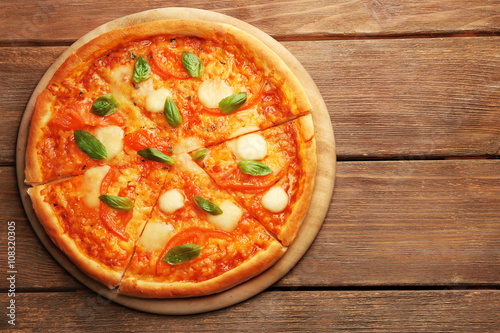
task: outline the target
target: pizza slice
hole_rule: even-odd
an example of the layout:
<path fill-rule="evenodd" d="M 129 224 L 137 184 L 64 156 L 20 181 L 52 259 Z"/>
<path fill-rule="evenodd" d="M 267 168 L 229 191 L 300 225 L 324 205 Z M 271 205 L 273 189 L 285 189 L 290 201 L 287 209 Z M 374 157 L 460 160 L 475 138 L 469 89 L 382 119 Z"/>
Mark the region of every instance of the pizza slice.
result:
<path fill-rule="evenodd" d="M 314 133 L 311 116 L 308 115 L 287 123 L 259 132 L 248 134 L 233 140 L 191 153 L 193 159 L 197 161 L 218 185 L 227 191 L 261 223 L 280 240 L 286 246 L 290 244 L 296 236 L 307 210 L 314 183 L 316 162 Z"/>
<path fill-rule="evenodd" d="M 123 137 L 129 133 L 140 129 L 156 127 L 153 123 L 143 117 L 141 113 L 136 109 L 127 105 L 126 100 L 112 91 L 113 87 L 103 80 L 100 75 L 77 57 L 73 55 L 68 58 L 64 66 L 59 69 L 47 87 L 38 97 L 31 123 L 30 134 L 26 154 L 26 183 L 31 184 L 38 184 L 60 178 L 82 174 L 86 168 L 105 165 L 123 165 L 129 162 L 129 156 L 123 151 Z M 97 138 L 99 147 L 89 140 L 96 141 Z M 83 135 L 87 140 L 80 138 Z M 87 149 L 80 147 L 85 145 Z"/>
<path fill-rule="evenodd" d="M 74 53 L 83 61 L 91 63 L 90 71 L 98 73 L 111 86 L 114 93 L 122 99 L 128 108 L 136 108 L 149 120 L 155 124 L 163 137 L 170 141 L 174 154 L 191 151 L 197 148 L 217 143 L 247 133 L 271 127 L 309 113 L 311 106 L 299 82 L 281 59 L 256 38 L 228 25 L 214 24 L 207 26 L 205 22 L 193 20 L 173 20 L 166 22 L 158 22 L 135 26 L 133 30 L 117 30 L 97 38 Z"/>
<path fill-rule="evenodd" d="M 163 163 L 148 161 L 140 163 L 117 167 L 106 165 L 88 168 L 83 175 L 30 188 L 28 193 L 31 197 L 35 211 L 41 224 L 55 244 L 85 273 L 110 288 L 117 286 L 132 255 L 136 241 L 152 211 L 168 170 L 164 170 Z"/>
<path fill-rule="evenodd" d="M 229 195 L 218 187 L 187 154 L 175 155 L 176 161 L 168 175 L 153 213 L 137 243 L 134 255 L 121 283 L 119 289 L 121 293 L 132 296 L 158 298 L 198 296 L 219 292 L 245 281 L 267 269 L 283 255 L 285 248 L 278 242 Z"/>

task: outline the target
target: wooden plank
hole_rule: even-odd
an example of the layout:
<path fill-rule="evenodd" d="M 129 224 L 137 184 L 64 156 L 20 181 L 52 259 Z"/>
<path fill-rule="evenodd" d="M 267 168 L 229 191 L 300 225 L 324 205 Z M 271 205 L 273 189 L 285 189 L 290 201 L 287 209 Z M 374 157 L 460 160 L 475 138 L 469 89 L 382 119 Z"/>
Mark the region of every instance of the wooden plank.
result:
<path fill-rule="evenodd" d="M 363 331 L 378 332 L 398 331 L 425 332 L 496 332 L 500 322 L 498 311 L 500 304 L 500 292 L 496 290 L 465 291 L 307 291 L 265 292 L 249 300 L 226 309 L 193 316 L 161 316 L 135 311 L 110 302 L 93 293 L 22 293 L 16 295 L 16 329 L 32 331 L 41 329 L 45 332 L 78 331 L 106 332 L 118 330 L 122 332 L 148 331 L 201 332 L 218 332 L 222 331 L 235 332 L 303 332 L 307 326 L 307 331 L 314 332 L 340 331 L 345 332 Z M 6 328 L 10 326 L 5 317 L 0 323 L 0 328 Z"/>
<path fill-rule="evenodd" d="M 34 89 L 45 72 L 52 63 L 63 51 L 65 48 L 0 48 L 0 75 L 2 79 L 0 81 L 0 111 L 2 116 L 0 120 L 0 155 L 0 164 L 13 164 L 15 159 L 17 134 L 23 113 Z"/>
<path fill-rule="evenodd" d="M 294 42 L 284 43 L 304 66 L 316 82 L 331 115 L 336 140 L 337 152 L 340 159 L 381 158 L 417 159 L 431 157 L 454 156 L 500 155 L 500 58 L 495 56 L 500 46 L 500 37 L 484 38 L 406 39 L 377 40 Z"/>
<path fill-rule="evenodd" d="M 345 286 L 438 285 L 442 286 L 500 284 L 500 160 L 472 161 L 430 161 L 338 162 L 335 188 L 330 209 L 319 235 L 308 252 L 293 270 L 279 284 L 283 286 Z"/>
<path fill-rule="evenodd" d="M 321 231 L 310 249 L 294 269 L 275 285 L 282 288 L 313 287 L 365 286 L 423 286 L 498 285 L 500 280 L 500 160 L 473 160 L 469 161 L 410 161 L 342 162 L 338 163 L 334 194 L 330 209 Z M 17 287 L 26 290 L 52 288 L 59 290 L 71 290 L 82 287 L 54 261 L 40 243 L 25 217 L 21 205 L 11 199 L 16 190 L 13 182 L 14 172 L 13 167 L 2 167 L 0 174 L 0 211 L 6 212 L 3 221 L 14 220 L 18 230 L 16 243 L 17 263 L 19 270 Z M 0 288 L 7 288 L 6 271 L 0 271 Z M 0 243 L 0 257 L 7 257 L 5 244 Z M 0 230 L 0 239 L 5 239 L 7 230 L 5 226 Z"/>
<path fill-rule="evenodd" d="M 15 235 L 15 253 L 16 287 L 19 290 L 50 289 L 60 290 L 65 289 L 75 290 L 83 286 L 78 282 L 57 263 L 48 252 L 38 238 L 27 219 L 19 196 L 19 192 L 15 176 L 15 171 L 14 167 L 0 167 L 0 210 L 2 214 L 0 236 L 0 252 L 5 260 L 5 269 L 0 270 L 0 289 L 4 290 L 8 289 L 9 284 L 6 279 L 9 275 L 7 268 L 8 249 L 7 234 L 9 230 L 7 226 L 13 224 Z"/>
<path fill-rule="evenodd" d="M 400 159 L 435 157 L 500 155 L 500 85 L 500 59 L 493 56 L 500 47 L 500 37 L 484 38 L 409 39 L 297 42 L 287 42 L 283 43 L 302 63 L 314 79 L 328 107 L 334 129 L 339 159 L 391 158 Z M 15 141 L 19 122 L 30 95 L 39 79 L 57 56 L 62 53 L 65 47 L 21 48 L 0 48 L 0 65 L 4 78 L 0 82 L 0 90 L 8 93 L 0 95 L 1 122 L 3 130 L 0 134 L 0 164 L 14 163 Z"/>
<path fill-rule="evenodd" d="M 498 18 L 500 7 L 497 0 L 479 0 L 467 1 L 445 0 L 426 0 L 409 3 L 403 0 L 388 1 L 350 0 L 335 1 L 323 0 L 316 1 L 306 0 L 291 1 L 285 5 L 281 2 L 275 1 L 264 2 L 256 0 L 242 2 L 201 0 L 196 2 L 183 0 L 176 2 L 174 6 L 187 7 L 210 10 L 235 17 L 249 23 L 278 38 L 332 37 L 386 35 L 406 35 L 442 33 L 446 34 L 475 32 L 486 33 L 495 33 L 499 31 L 500 25 Z M 115 2 L 81 0 L 78 4 L 68 0 L 44 1 L 26 1 L 4 0 L 0 9 L 0 15 L 3 19 L 3 33 L 0 37 L 0 44 L 7 45 L 23 42 L 45 43 L 62 42 L 68 43 L 77 39 L 98 26 L 120 17 L 155 8 L 169 7 L 169 3 L 158 1 L 121 1 L 118 7 Z"/>

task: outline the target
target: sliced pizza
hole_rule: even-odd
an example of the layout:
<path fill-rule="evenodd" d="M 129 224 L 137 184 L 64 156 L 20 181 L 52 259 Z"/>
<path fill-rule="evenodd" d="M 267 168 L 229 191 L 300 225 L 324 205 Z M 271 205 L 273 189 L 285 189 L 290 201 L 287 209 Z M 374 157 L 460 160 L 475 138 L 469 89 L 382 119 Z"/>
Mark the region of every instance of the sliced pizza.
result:
<path fill-rule="evenodd" d="M 138 241 L 132 260 L 119 287 L 121 293 L 134 296 L 164 298 L 206 295 L 222 291 L 249 279 L 265 270 L 281 257 L 285 250 L 256 220 L 229 195 L 218 187 L 202 169 L 185 153 L 175 157 L 176 161 L 168 175 L 153 213 Z"/>
<path fill-rule="evenodd" d="M 123 140 L 125 135 L 136 130 L 147 128 L 156 128 L 155 124 L 145 119 L 139 111 L 127 105 L 122 98 L 110 92 L 112 87 L 108 84 L 94 71 L 71 55 L 69 65 L 62 67 L 57 73 L 47 88 L 38 97 L 31 123 L 30 133 L 26 155 L 26 182 L 30 184 L 38 184 L 57 179 L 82 174 L 86 168 L 105 165 L 123 165 L 131 161 L 123 149 Z"/>
<path fill-rule="evenodd" d="M 38 219 L 56 244 L 82 271 L 111 288 L 117 288 L 124 294 L 142 297 L 186 297 L 204 295 L 223 291 L 262 272 L 280 258 L 296 236 L 309 204 L 316 164 L 314 131 L 310 114 L 311 106 L 301 85 L 292 72 L 276 54 L 252 35 L 226 24 L 196 20 L 182 19 L 150 22 L 105 33 L 76 49 L 58 69 L 37 100 L 31 124 L 26 155 L 26 182 L 33 186 L 29 191 Z"/>
<path fill-rule="evenodd" d="M 204 22 L 195 20 L 173 20 L 153 22 L 136 26 L 132 29 L 116 30 L 97 38 L 74 53 L 85 63 L 91 63 L 89 71 L 97 73 L 109 84 L 114 95 L 118 96 L 128 108 L 136 108 L 162 132 L 161 136 L 167 138 L 172 145 L 174 154 L 191 151 L 197 148 L 220 142 L 247 133 L 276 125 L 310 112 L 311 108 L 308 100 L 298 81 L 281 59 L 256 38 L 228 25 L 215 23 L 208 25 Z"/>
<path fill-rule="evenodd" d="M 168 171 L 163 169 L 159 162 L 147 161 L 143 163 L 119 167 L 99 166 L 87 169 L 84 174 L 76 177 L 30 188 L 29 192 L 35 211 L 47 233 L 54 242 L 82 271 L 110 288 L 117 287 L 134 249 L 135 243 L 152 211 Z"/>
<path fill-rule="evenodd" d="M 313 130 L 311 116 L 304 116 L 293 121 L 259 132 L 248 134 L 232 140 L 201 150 L 192 153 L 193 159 L 197 161 L 219 186 L 226 190 L 262 224 L 287 246 L 293 241 L 306 214 L 314 183 L 316 163 L 314 131 Z"/>

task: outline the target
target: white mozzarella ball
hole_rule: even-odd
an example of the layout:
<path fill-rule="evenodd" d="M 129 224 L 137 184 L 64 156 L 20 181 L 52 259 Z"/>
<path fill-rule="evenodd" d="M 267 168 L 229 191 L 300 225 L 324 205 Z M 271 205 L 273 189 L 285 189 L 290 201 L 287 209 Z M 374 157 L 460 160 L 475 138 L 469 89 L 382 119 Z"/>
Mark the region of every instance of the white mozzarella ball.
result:
<path fill-rule="evenodd" d="M 152 252 L 163 249 L 166 244 L 171 237 L 173 233 L 174 229 L 171 225 L 161 222 L 159 223 L 148 223 L 145 228 L 138 242 L 140 246 L 141 246 L 148 251 Z"/>
<path fill-rule="evenodd" d="M 91 168 L 87 170 L 82 178 L 81 190 L 83 197 L 83 202 L 87 207 L 92 209 L 99 207 L 100 203 L 99 197 L 100 193 L 101 184 L 104 178 L 108 172 L 111 166 L 106 165 L 103 166 Z"/>
<path fill-rule="evenodd" d="M 184 206 L 184 202 L 185 198 L 182 192 L 176 189 L 171 189 L 162 194 L 159 198 L 159 206 L 160 210 L 166 214 L 171 214 Z"/>
<path fill-rule="evenodd" d="M 261 160 L 265 158 L 268 152 L 267 147 L 267 143 L 265 139 L 261 135 L 254 133 L 248 134 L 241 137 L 236 140 L 236 144 L 233 152 L 238 160 Z"/>
<path fill-rule="evenodd" d="M 261 199 L 262 206 L 266 209 L 274 213 L 278 213 L 283 211 L 287 207 L 289 200 L 288 194 L 280 187 L 276 186 L 271 188 Z"/>
<path fill-rule="evenodd" d="M 167 97 L 172 97 L 171 92 L 167 89 L 163 88 L 159 88 L 161 89 L 154 90 L 149 93 L 146 99 L 145 104 L 146 109 L 151 112 L 158 113 L 163 112 L 164 110 L 165 100 L 166 102 Z"/>
<path fill-rule="evenodd" d="M 111 125 L 113 126 L 101 127 L 96 129 L 95 133 L 95 137 L 105 146 L 107 153 L 107 158 L 108 160 L 114 157 L 118 154 L 123 150 L 123 145 L 124 133 L 123 129 L 117 126 Z"/>
<path fill-rule="evenodd" d="M 201 104 L 207 108 L 218 108 L 220 101 L 225 98 L 232 95 L 234 90 L 224 82 L 219 80 L 212 79 L 210 80 L 206 80 L 199 86 L 198 93 L 198 97 Z"/>
<path fill-rule="evenodd" d="M 241 209 L 236 205 L 232 202 L 228 200 L 224 200 L 219 206 L 223 212 L 222 214 L 218 215 L 212 215 L 208 214 L 208 221 L 217 228 L 221 230 L 229 232 L 234 230 L 237 227 L 238 223 L 242 217 L 243 213 Z"/>

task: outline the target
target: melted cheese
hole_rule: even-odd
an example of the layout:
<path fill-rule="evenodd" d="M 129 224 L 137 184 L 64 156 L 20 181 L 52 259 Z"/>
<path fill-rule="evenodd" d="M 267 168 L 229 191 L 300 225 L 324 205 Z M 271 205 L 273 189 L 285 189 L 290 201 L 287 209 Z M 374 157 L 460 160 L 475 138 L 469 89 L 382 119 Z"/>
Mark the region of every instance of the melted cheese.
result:
<path fill-rule="evenodd" d="M 174 228 L 169 224 L 164 223 L 160 222 L 161 223 L 148 223 L 145 228 L 138 242 L 139 245 L 143 247 L 146 251 L 152 252 L 163 249 L 166 244 L 173 235 Z"/>
<path fill-rule="evenodd" d="M 217 228 L 229 232 L 234 230 L 237 226 L 243 214 L 242 210 L 236 205 L 232 202 L 228 200 L 224 200 L 219 206 L 223 212 L 222 214 L 218 215 L 212 215 L 208 214 L 208 221 Z"/>
<path fill-rule="evenodd" d="M 177 210 L 183 207 L 185 198 L 182 192 L 176 189 L 172 189 L 162 194 L 159 198 L 159 209 L 166 214 L 172 214 Z"/>
<path fill-rule="evenodd" d="M 83 196 L 83 203 L 89 208 L 93 209 L 99 207 L 100 201 L 98 197 L 100 196 L 100 190 L 102 181 L 108 172 L 111 166 L 105 165 L 106 166 L 95 167 L 87 170 L 82 178 L 81 188 L 81 192 Z"/>
<path fill-rule="evenodd" d="M 230 134 L 229 138 L 235 138 L 240 136 L 251 132 L 255 132 L 259 130 L 260 129 L 258 126 L 254 125 L 247 125 L 245 126 L 240 128 Z"/>
<path fill-rule="evenodd" d="M 132 76 L 134 68 L 133 69 L 133 64 L 128 64 L 126 65 L 120 65 L 117 67 L 112 69 L 108 78 L 111 82 L 110 87 L 110 91 L 113 95 L 121 104 L 125 101 L 129 101 L 129 96 L 123 88 L 123 85 L 128 83 L 132 80 Z"/>
<path fill-rule="evenodd" d="M 151 91 L 148 95 L 145 102 L 145 106 L 148 111 L 156 113 L 159 113 L 164 111 L 164 107 L 165 103 L 167 97 L 172 97 L 171 92 L 168 90 L 164 88 L 159 88 L 161 89 Z"/>
<path fill-rule="evenodd" d="M 105 146 L 107 153 L 107 158 L 108 160 L 114 157 L 118 154 L 123 150 L 123 146 L 124 130 L 117 126 L 109 126 L 96 129 L 95 134 L 96 138 Z"/>
<path fill-rule="evenodd" d="M 266 209 L 274 213 L 278 213 L 282 211 L 287 207 L 289 200 L 287 193 L 280 187 L 276 186 L 271 188 L 261 199 L 262 206 Z"/>
<path fill-rule="evenodd" d="M 252 133 L 241 137 L 237 139 L 235 144 L 231 147 L 234 154 L 238 160 L 261 160 L 266 157 L 268 151 L 267 147 L 267 143 L 264 138 L 260 134 Z"/>
<path fill-rule="evenodd" d="M 172 150 L 174 155 L 180 154 L 195 150 L 195 149 L 203 147 L 203 142 L 199 139 L 195 137 L 184 137 L 181 142 L 178 143 L 173 146 L 173 150 Z"/>
<path fill-rule="evenodd" d="M 199 86 L 198 91 L 198 97 L 201 104 L 207 108 L 218 108 L 219 102 L 223 99 L 233 94 L 233 89 L 224 82 L 217 80 L 206 80 Z"/>

